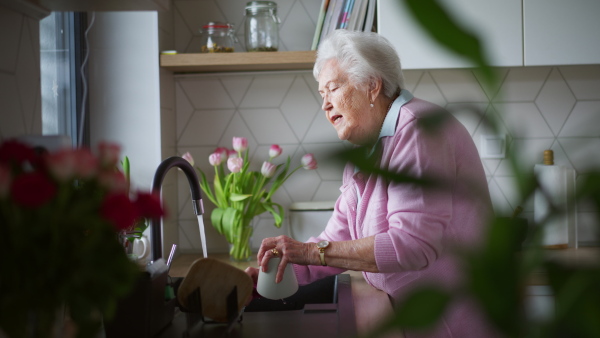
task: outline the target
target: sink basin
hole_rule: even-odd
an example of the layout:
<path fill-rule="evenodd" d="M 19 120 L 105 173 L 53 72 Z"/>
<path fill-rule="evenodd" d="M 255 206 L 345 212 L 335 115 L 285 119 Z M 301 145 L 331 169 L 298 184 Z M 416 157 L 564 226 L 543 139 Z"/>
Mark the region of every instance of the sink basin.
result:
<path fill-rule="evenodd" d="M 183 312 L 177 312 L 170 326 L 160 333 L 159 337 L 192 337 L 279 338 L 283 335 L 289 337 L 349 337 L 356 336 L 356 322 L 349 274 L 341 274 L 322 279 L 308 285 L 300 286 L 296 294 L 281 300 L 272 300 L 260 297 L 255 298 L 244 308 L 239 321 L 228 324 L 224 323 L 199 322 L 190 326 Z"/>
<path fill-rule="evenodd" d="M 337 304 L 337 285 L 339 276 L 330 276 L 307 285 L 300 286 L 295 294 L 287 298 L 279 300 L 275 300 L 259 297 L 254 298 L 249 305 L 245 306 L 244 313 L 253 312 L 283 311 L 300 310 L 304 309 L 307 304 Z"/>

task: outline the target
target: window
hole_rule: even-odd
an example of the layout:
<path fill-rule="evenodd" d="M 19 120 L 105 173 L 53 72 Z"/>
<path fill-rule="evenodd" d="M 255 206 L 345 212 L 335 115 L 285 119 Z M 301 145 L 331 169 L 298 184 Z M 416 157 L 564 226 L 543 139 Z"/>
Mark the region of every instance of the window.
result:
<path fill-rule="evenodd" d="M 47 135 L 54 135 L 59 134 L 69 136 L 74 147 L 80 145 L 89 145 L 89 140 L 87 124 L 81 113 L 87 111 L 86 89 L 85 84 L 82 80 L 82 69 L 85 75 L 86 55 L 85 30 L 87 26 L 87 14 L 71 12 L 52 12 L 49 16 L 40 21 L 40 46 L 42 117 L 42 134 Z"/>

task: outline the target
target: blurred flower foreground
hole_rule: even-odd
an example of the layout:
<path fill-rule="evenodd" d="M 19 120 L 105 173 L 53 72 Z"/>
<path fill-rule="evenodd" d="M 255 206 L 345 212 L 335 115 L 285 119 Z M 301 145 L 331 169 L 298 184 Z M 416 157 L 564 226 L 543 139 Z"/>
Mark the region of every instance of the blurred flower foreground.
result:
<path fill-rule="evenodd" d="M 131 230 L 140 219 L 163 216 L 159 197 L 147 192 L 130 192 L 128 179 L 117 167 L 120 150 L 118 144 L 100 143 L 96 156 L 90 149 L 66 149 L 51 153 L 40 151 L 14 140 L 5 140 L 0 146 L 0 272 L 0 332 L 10 337 L 51 337 L 58 317 L 65 309 L 78 336 L 92 336 L 100 327 L 102 318 L 110 318 L 114 313 L 118 299 L 128 294 L 133 286 L 140 271 L 137 265 L 128 258 L 119 239 L 119 233 Z"/>

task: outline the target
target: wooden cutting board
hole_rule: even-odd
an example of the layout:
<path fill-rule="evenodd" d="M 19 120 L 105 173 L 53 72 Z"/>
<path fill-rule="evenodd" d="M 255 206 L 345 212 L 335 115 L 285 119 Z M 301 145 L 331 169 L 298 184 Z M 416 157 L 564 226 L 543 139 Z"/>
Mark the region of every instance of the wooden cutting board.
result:
<path fill-rule="evenodd" d="M 239 313 L 252 297 L 253 285 L 252 279 L 243 271 L 231 265 L 209 258 L 201 258 L 193 262 L 190 267 L 188 272 L 180 284 L 177 294 L 178 300 L 185 310 L 189 310 L 188 296 L 198 288 L 200 288 L 202 308 L 203 315 L 215 321 L 222 322 L 227 322 L 227 310 L 226 303 L 227 297 L 232 291 L 234 287 L 237 287 L 237 313 Z"/>

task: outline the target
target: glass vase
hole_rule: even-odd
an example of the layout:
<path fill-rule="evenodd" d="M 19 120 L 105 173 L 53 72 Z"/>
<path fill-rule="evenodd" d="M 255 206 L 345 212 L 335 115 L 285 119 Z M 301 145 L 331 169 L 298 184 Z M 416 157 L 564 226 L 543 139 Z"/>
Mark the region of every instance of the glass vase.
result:
<path fill-rule="evenodd" d="M 232 226 L 230 229 L 237 229 L 232 235 L 231 241 L 229 243 L 229 252 L 230 260 L 234 262 L 247 262 L 251 260 L 252 256 L 251 238 L 253 231 L 253 218 L 248 219 L 244 218 L 240 218 L 238 224 Z"/>

